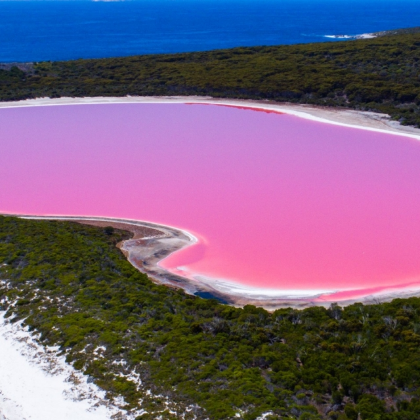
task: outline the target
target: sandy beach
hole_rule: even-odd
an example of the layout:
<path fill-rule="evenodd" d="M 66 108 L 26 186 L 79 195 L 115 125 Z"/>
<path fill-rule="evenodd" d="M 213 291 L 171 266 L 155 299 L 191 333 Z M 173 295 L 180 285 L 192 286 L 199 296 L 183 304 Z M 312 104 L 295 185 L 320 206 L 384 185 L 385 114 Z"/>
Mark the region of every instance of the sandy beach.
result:
<path fill-rule="evenodd" d="M 125 401 L 110 401 L 106 396 L 106 392 L 88 381 L 88 377 L 75 369 L 65 361 L 65 356 L 58 354 L 58 348 L 44 346 L 37 341 L 37 336 L 32 334 L 18 323 L 13 323 L 5 317 L 5 313 L 0 311 L 0 420 L 71 420 L 76 418 L 80 420 L 93 420 L 122 419 L 133 420 L 144 411 L 129 413 L 123 408 Z"/>
<path fill-rule="evenodd" d="M 251 304 L 271 310 L 282 307 L 291 307 L 301 308 L 317 305 L 328 306 L 335 301 L 334 290 L 316 291 L 305 290 L 287 291 L 247 287 L 221 279 L 210 279 L 199 275 L 193 280 L 168 272 L 160 264 L 166 257 L 175 252 L 197 242 L 197 238 L 190 233 L 175 227 L 160 225 L 143 221 L 94 217 L 59 217 L 45 216 L 46 219 L 70 220 L 98 226 L 111 226 L 129 231 L 133 234 L 132 238 L 121 243 L 119 247 L 131 264 L 144 273 L 157 283 L 171 287 L 184 289 L 187 293 L 205 297 L 214 297 L 222 302 L 236 306 Z M 314 121 L 413 138 L 420 141 L 420 129 L 405 127 L 393 121 L 386 115 L 352 110 L 327 108 L 302 105 L 273 103 L 264 101 L 256 101 L 204 98 L 206 97 L 133 97 L 111 98 L 100 97 L 96 98 L 60 98 L 56 99 L 44 98 L 14 102 L 5 102 L 0 104 L 0 108 L 67 105 L 128 103 L 178 103 L 220 105 L 256 109 L 264 111 L 285 113 Z M 366 303 L 389 300 L 397 297 L 420 296 L 420 289 L 391 289 L 351 299 L 340 299 L 340 306 L 362 301 Z"/>

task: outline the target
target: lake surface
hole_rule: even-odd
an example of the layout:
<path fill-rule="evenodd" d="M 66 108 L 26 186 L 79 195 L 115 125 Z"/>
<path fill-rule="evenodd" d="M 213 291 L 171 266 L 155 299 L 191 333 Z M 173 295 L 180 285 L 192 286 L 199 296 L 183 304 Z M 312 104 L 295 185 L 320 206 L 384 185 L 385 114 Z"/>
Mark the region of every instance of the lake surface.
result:
<path fill-rule="evenodd" d="M 418 26 L 420 21 L 420 8 L 417 0 L 261 0 L 257 1 L 245 0 L 145 0 L 120 2 L 56 1 L 0 1 L 0 62 L 59 60 L 121 56 L 141 54 L 186 52 L 245 46 L 290 44 L 327 41 L 324 35 L 347 34 L 351 35 L 407 27 Z"/>
<path fill-rule="evenodd" d="M 199 243 L 164 259 L 164 266 L 176 273 L 193 278 L 197 276 L 237 283 L 249 287 L 281 290 L 284 295 L 304 295 L 341 291 L 335 298 L 357 296 L 389 288 L 420 284 L 420 142 L 397 136 L 315 122 L 288 115 L 210 105 L 164 104 L 106 104 L 98 105 L 48 106 L 0 110 L 0 212 L 41 215 L 89 215 L 144 220 L 182 228 L 198 236 Z"/>

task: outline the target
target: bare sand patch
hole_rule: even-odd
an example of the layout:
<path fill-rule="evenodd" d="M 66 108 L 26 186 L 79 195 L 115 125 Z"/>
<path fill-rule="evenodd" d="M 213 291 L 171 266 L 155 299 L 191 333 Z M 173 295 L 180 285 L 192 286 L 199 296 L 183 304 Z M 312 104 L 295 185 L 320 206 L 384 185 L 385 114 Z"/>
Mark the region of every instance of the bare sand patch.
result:
<path fill-rule="evenodd" d="M 133 420 L 145 411 L 130 413 L 124 409 L 125 401 L 110 401 L 106 396 L 106 392 L 93 383 L 89 383 L 88 378 L 66 362 L 64 355 L 58 355 L 58 347 L 46 347 L 38 343 L 35 335 L 31 333 L 18 322 L 10 322 L 5 316 L 4 312 L 0 310 L 0 420 L 101 420 L 122 419 Z"/>

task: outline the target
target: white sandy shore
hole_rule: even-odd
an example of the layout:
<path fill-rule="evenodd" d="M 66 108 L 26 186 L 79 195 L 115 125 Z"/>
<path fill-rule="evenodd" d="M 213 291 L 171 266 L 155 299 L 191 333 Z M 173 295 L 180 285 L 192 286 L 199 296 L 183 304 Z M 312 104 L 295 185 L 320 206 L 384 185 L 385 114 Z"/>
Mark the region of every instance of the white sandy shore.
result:
<path fill-rule="evenodd" d="M 200 282 L 213 290 L 245 304 L 247 300 L 251 300 L 253 305 L 263 307 L 269 310 L 285 307 L 290 307 L 301 308 L 311 306 L 323 306 L 328 307 L 333 303 L 337 302 L 340 306 L 347 306 L 359 302 L 366 304 L 370 304 L 390 301 L 397 298 L 420 297 L 420 285 L 415 285 L 399 287 L 398 285 L 384 287 L 383 289 L 373 293 L 366 291 L 363 295 L 363 290 L 348 289 L 344 290 L 298 289 L 272 289 L 261 287 L 255 287 L 234 283 L 228 280 L 197 275 L 193 277 Z M 347 298 L 339 297 L 343 292 L 351 294 L 353 293 L 355 297 Z"/>
<path fill-rule="evenodd" d="M 92 383 L 87 383 L 87 378 L 64 361 L 64 356 L 57 356 L 57 348 L 46 348 L 38 344 L 27 330 L 21 327 L 19 323 L 12 324 L 4 318 L 4 312 L 0 312 L 0 420 L 102 420 L 118 418 L 128 420 L 136 418 L 105 399 L 105 392 Z"/>
<path fill-rule="evenodd" d="M 178 97 L 109 97 L 65 98 L 43 98 L 33 99 L 11 102 L 0 102 L 0 108 L 13 108 L 37 106 L 75 105 L 86 104 L 107 104 L 130 103 L 189 103 L 210 104 L 245 107 L 278 112 L 294 115 L 303 118 L 324 123 L 373 131 L 409 137 L 420 140 L 420 129 L 402 126 L 397 122 L 391 121 L 388 115 L 378 113 L 352 110 L 350 109 L 332 108 L 300 104 L 278 103 L 267 101 L 224 99 L 216 99 L 209 97 L 192 96 Z"/>
<path fill-rule="evenodd" d="M 320 296 L 333 294 L 337 292 L 336 290 L 322 289 L 289 289 L 271 288 L 257 287 L 235 283 L 226 279 L 213 278 L 201 275 L 194 275 L 193 278 L 215 290 L 230 296 L 235 296 L 244 298 L 257 299 L 261 301 L 273 299 L 286 299 L 290 300 L 299 299 L 314 299 Z"/>

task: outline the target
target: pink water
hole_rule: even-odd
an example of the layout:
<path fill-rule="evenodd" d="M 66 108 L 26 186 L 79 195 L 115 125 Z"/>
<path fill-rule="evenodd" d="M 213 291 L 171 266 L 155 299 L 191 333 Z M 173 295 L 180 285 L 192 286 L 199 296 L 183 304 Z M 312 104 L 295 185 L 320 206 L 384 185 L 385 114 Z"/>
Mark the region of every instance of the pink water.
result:
<path fill-rule="evenodd" d="M 195 234 L 200 240 L 199 244 L 174 254 L 162 263 L 175 273 L 180 268 L 190 276 L 201 275 L 259 288 L 309 291 L 342 291 L 330 299 L 355 297 L 389 288 L 420 284 L 420 142 L 406 138 L 313 122 L 292 116 L 215 106 L 172 104 L 110 104 L 102 105 L 39 107 L 0 110 L 0 212 L 43 215 L 91 215 L 144 220 L 180 227 Z"/>

